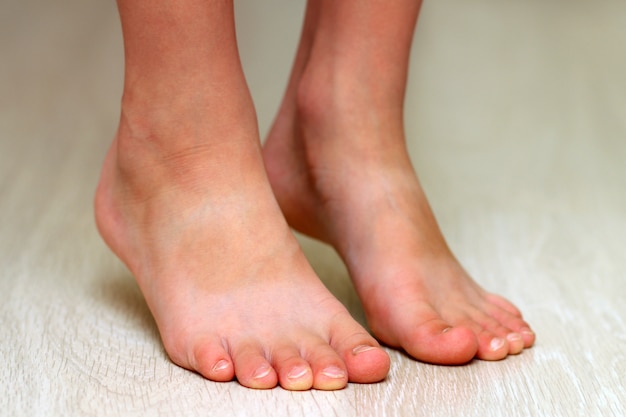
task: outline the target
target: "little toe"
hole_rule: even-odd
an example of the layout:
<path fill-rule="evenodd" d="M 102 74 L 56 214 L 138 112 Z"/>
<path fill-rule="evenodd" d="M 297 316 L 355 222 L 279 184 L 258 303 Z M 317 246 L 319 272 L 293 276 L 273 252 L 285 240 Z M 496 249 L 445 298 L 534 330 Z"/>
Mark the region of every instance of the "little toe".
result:
<path fill-rule="evenodd" d="M 274 388 L 278 382 L 278 377 L 275 371 L 269 362 L 262 353 L 261 349 L 254 344 L 249 344 L 240 348 L 237 352 L 233 353 L 233 358 L 236 377 L 240 384 L 246 387 L 258 389 L 267 389 Z"/>

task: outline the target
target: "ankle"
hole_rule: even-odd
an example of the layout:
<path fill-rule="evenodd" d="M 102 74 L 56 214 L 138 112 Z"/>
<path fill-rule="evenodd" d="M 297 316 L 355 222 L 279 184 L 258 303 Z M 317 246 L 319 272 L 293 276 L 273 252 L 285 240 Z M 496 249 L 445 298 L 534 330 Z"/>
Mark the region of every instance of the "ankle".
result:
<path fill-rule="evenodd" d="M 231 152 L 234 157 L 244 149 L 258 147 L 259 142 L 256 116 L 251 98 L 246 90 L 226 93 L 229 99 L 224 99 L 222 94 L 206 94 L 198 92 L 185 92 L 175 91 L 164 97 L 152 91 L 125 91 L 122 102 L 121 116 L 117 136 L 117 159 L 129 157 L 131 165 L 137 165 L 135 161 L 148 160 L 167 162 L 176 162 L 180 159 L 206 158 L 209 149 L 212 156 L 217 156 L 222 152 Z"/>
<path fill-rule="evenodd" d="M 313 127 L 324 128 L 334 123 L 333 120 L 340 119 L 342 115 L 347 115 L 351 102 L 356 101 L 350 95 L 349 80 L 344 81 L 343 72 L 332 69 L 332 65 L 309 65 L 304 72 L 298 84 L 296 98 L 296 109 L 300 123 L 307 127 Z"/>
<path fill-rule="evenodd" d="M 394 82 L 386 79 L 373 69 L 365 70 L 354 67 L 353 63 L 331 63 L 325 64 L 309 63 L 299 82 L 296 97 L 296 105 L 298 119 L 305 129 L 310 128 L 317 131 L 325 137 L 337 137 L 326 130 L 331 128 L 336 131 L 352 131 L 356 129 L 367 130 L 371 133 L 384 133 L 372 131 L 372 129 L 385 130 L 384 136 L 402 136 L 404 98 L 403 94 L 404 84 L 394 87 Z"/>
<path fill-rule="evenodd" d="M 372 89 L 355 87 L 349 77 L 339 71 L 333 76 L 310 70 L 304 74 L 299 85 L 296 108 L 301 130 L 301 138 L 309 167 L 321 167 L 336 163 L 350 169 L 362 170 L 368 163 L 380 168 L 397 165 L 399 160 L 404 161 L 408 158 L 405 141 L 402 101 L 396 98 L 382 98 Z M 351 168 L 346 166 L 352 164 Z"/>
<path fill-rule="evenodd" d="M 251 96 L 243 78 L 214 80 L 209 77 L 195 82 L 177 82 L 170 80 L 159 80 L 150 85 L 134 85 L 125 87 L 121 102 L 122 122 L 129 131 L 130 135 L 136 139 L 150 137 L 157 139 L 161 136 L 171 137 L 178 136 L 198 136 L 197 128 L 201 128 L 208 132 L 229 136 L 229 133 L 242 127 L 256 131 L 256 116 Z M 214 88 L 217 82 L 220 88 Z"/>

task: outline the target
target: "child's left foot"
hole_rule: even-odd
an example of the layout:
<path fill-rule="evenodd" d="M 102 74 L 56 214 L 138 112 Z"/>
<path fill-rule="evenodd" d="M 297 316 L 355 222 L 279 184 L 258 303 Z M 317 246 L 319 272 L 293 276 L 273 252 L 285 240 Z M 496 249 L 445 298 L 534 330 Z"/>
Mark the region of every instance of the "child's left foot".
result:
<path fill-rule="evenodd" d="M 290 225 L 299 231 L 333 245 L 345 261 L 362 302 L 370 328 L 382 342 L 405 350 L 416 359 L 436 364 L 461 364 L 473 359 L 498 360 L 520 352 L 534 343 L 534 334 L 517 309 L 507 300 L 483 290 L 467 274 L 447 247 L 412 167 L 405 147 L 401 116 L 391 111 L 373 109 L 374 101 L 365 102 L 367 109 L 360 109 L 358 103 L 338 103 L 321 96 L 322 89 L 304 89 L 300 85 L 298 110 L 286 100 L 265 145 L 264 158 L 274 192 Z M 333 92 L 333 99 L 341 96 L 341 92 Z"/>

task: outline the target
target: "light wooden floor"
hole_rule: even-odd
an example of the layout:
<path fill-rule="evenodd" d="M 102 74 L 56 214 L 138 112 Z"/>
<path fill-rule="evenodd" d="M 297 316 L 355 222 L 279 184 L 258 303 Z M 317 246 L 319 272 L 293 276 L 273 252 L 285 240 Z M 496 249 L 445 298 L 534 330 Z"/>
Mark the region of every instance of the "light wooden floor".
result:
<path fill-rule="evenodd" d="M 626 109 L 626 3 L 615 0 L 498 1 L 494 0 L 426 0 L 416 35 L 406 115 L 411 154 L 451 246 L 481 285 L 514 300 L 537 331 L 536 347 L 496 364 L 478 361 L 462 367 L 441 367 L 418 363 L 391 349 L 392 369 L 387 381 L 373 385 L 352 385 L 338 392 L 251 391 L 232 383 L 215 384 L 171 364 L 165 356 L 149 312 L 132 278 L 100 241 L 92 221 L 91 201 L 100 163 L 115 128 L 122 78 L 122 43 L 114 2 L 10 0 L 3 2 L 0 23 L 0 415 L 13 416 L 185 416 L 192 415 L 377 416 L 626 415 Z M 281 95 L 297 38 L 303 2 L 288 0 L 239 1 L 238 5 L 241 52 L 259 113 L 261 131 L 266 132 Z M 305 239 L 301 241 L 314 267 L 337 296 L 361 319 L 362 313 L 341 263 L 330 249 Z"/>

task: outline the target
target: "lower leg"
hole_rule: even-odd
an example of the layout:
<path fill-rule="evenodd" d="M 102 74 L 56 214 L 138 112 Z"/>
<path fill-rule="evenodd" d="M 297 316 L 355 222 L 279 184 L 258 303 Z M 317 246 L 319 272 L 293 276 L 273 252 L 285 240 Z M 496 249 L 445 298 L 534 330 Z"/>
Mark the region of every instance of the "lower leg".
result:
<path fill-rule="evenodd" d="M 245 386 L 267 389 L 278 384 L 288 389 L 338 389 L 350 381 L 373 382 L 384 378 L 389 366 L 388 357 L 318 280 L 302 254 L 275 201 L 263 167 L 254 110 L 241 68 L 235 41 L 232 3 L 199 0 L 141 3 L 119 0 L 126 54 L 125 84 L 120 125 L 104 164 L 96 196 L 96 220 L 103 238 L 133 273 L 154 316 L 168 354 L 174 362 L 216 381 L 226 381 L 236 377 Z"/>
<path fill-rule="evenodd" d="M 403 124 L 403 103 L 411 41 L 420 3 L 408 0 L 392 3 L 381 1 L 357 2 L 315 2 L 316 29 L 302 38 L 298 57 L 307 57 L 296 63 L 284 101 L 265 146 L 264 156 L 274 191 L 289 223 L 298 230 L 332 244 L 344 259 L 363 303 L 368 321 L 376 336 L 389 345 L 402 348 L 418 359 L 436 363 L 463 363 L 476 356 L 483 359 L 500 359 L 533 344 L 534 336 L 515 307 L 507 301 L 484 291 L 468 276 L 449 250 L 414 172 L 405 146 Z M 292 175 L 284 175 L 286 171 L 304 165 Z"/>

